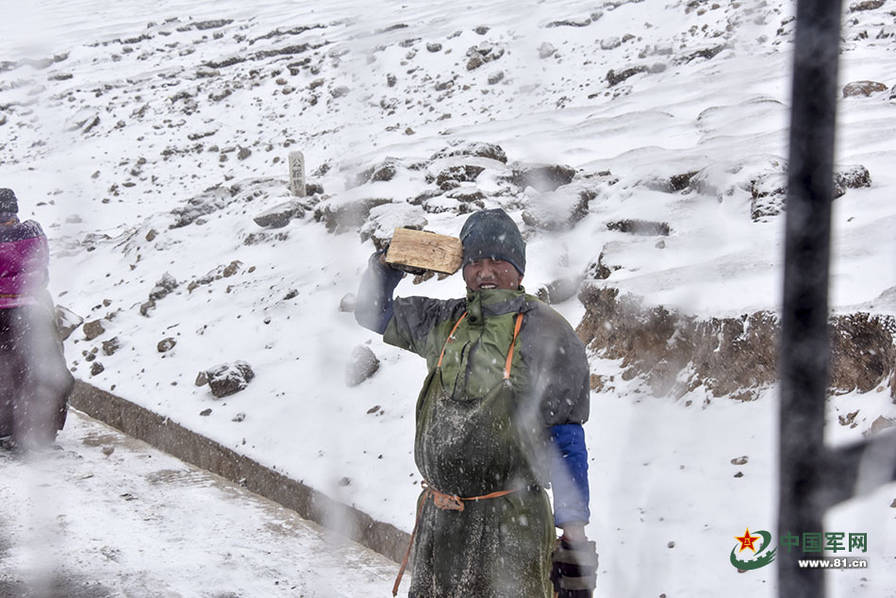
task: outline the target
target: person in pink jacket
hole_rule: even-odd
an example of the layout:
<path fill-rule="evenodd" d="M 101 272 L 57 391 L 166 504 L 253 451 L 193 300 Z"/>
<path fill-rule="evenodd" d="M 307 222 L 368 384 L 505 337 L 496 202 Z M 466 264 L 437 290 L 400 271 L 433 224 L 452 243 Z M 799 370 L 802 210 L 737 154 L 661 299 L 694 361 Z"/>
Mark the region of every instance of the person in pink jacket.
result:
<path fill-rule="evenodd" d="M 66 366 L 56 332 L 52 301 L 47 290 L 49 254 L 47 240 L 39 224 L 32 220 L 20 221 L 18 217 L 18 200 L 12 189 L 0 188 L 0 439 L 6 448 L 33 448 L 50 444 L 65 421 L 67 397 L 73 385 L 73 379 Z"/>

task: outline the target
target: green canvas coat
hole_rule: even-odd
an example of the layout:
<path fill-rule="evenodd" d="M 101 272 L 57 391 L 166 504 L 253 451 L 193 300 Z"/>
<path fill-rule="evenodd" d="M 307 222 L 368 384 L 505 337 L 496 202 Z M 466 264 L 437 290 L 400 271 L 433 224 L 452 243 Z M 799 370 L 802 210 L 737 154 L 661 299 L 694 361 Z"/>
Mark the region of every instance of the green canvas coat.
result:
<path fill-rule="evenodd" d="M 465 502 L 463 511 L 438 509 L 431 499 L 422 501 L 413 551 L 413 575 L 409 595 L 413 598 L 453 598 L 465 595 L 480 598 L 548 598 L 552 595 L 549 582 L 550 556 L 554 540 L 553 519 L 546 493 L 550 425 L 585 422 L 588 415 L 588 368 L 583 345 L 561 316 L 526 292 L 497 289 L 470 292 L 466 299 L 444 301 L 420 297 L 397 299 L 383 340 L 426 357 L 429 371 L 418 399 L 416 410 L 415 461 L 428 485 L 441 492 L 468 498 L 503 490 L 515 490 L 501 497 Z M 512 343 L 514 347 L 509 380 L 504 379 L 505 363 Z M 522 314 L 521 329 L 514 341 L 516 314 Z M 449 334 L 464 313 L 465 317 L 449 340 Z"/>

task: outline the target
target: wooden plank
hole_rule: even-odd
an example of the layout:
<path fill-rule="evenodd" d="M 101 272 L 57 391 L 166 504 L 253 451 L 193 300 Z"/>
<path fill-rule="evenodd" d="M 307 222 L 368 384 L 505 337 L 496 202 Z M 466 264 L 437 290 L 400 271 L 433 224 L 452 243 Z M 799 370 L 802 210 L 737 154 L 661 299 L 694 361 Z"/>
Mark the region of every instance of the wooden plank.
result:
<path fill-rule="evenodd" d="M 385 258 L 386 263 L 406 266 L 450 274 L 455 273 L 462 265 L 462 245 L 458 238 L 433 233 L 402 228 L 396 228 Z"/>

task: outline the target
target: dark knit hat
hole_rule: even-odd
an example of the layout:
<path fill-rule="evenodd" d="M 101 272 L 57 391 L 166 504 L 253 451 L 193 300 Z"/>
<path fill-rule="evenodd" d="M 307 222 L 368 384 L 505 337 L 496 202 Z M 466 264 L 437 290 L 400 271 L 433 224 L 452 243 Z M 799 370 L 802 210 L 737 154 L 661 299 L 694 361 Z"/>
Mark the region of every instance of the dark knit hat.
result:
<path fill-rule="evenodd" d="M 464 224 L 460 233 L 460 238 L 463 248 L 463 267 L 474 261 L 487 258 L 506 261 L 513 265 L 520 274 L 524 274 L 526 262 L 525 251 L 525 243 L 517 226 L 507 213 L 499 209 L 483 210 L 471 214 Z"/>
<path fill-rule="evenodd" d="M 0 213 L 18 213 L 18 208 L 17 199 L 15 194 L 11 189 L 5 188 L 0 188 Z"/>

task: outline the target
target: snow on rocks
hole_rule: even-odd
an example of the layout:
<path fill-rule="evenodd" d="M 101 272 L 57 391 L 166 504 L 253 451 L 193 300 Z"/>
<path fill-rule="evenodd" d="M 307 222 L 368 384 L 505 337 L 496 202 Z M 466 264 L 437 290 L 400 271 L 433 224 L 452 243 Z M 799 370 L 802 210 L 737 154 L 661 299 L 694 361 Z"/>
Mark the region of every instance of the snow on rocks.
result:
<path fill-rule="evenodd" d="M 179 285 L 178 281 L 169 273 L 165 272 L 162 277 L 155 285 L 149 294 L 148 300 L 139 305 L 140 314 L 148 317 L 150 313 L 156 306 L 158 301 L 166 297 L 176 289 Z"/>
<path fill-rule="evenodd" d="M 657 176 L 649 178 L 641 183 L 647 188 L 667 193 L 675 193 L 683 191 L 689 188 L 691 180 L 694 176 L 698 174 L 698 171 L 689 171 L 665 176 Z"/>
<path fill-rule="evenodd" d="M 535 295 L 541 300 L 549 304 L 558 304 L 566 301 L 576 296 L 579 290 L 584 276 L 578 275 L 554 280 L 547 284 L 537 289 Z"/>
<path fill-rule="evenodd" d="M 66 128 L 70 131 L 79 130 L 82 134 L 86 135 L 100 124 L 100 116 L 94 111 L 86 108 L 79 111 L 71 117 L 66 124 Z"/>
<path fill-rule="evenodd" d="M 197 373 L 194 383 L 195 386 L 200 387 L 208 384 L 208 376 L 207 371 L 203 370 Z"/>
<path fill-rule="evenodd" d="M 782 160 L 782 170 L 777 172 L 769 172 L 761 174 L 751 181 L 751 217 L 753 221 L 760 221 L 779 214 L 785 210 L 786 206 L 787 183 L 786 166 Z M 849 188 L 871 187 L 871 178 L 867 168 L 861 165 L 835 166 L 833 197 L 837 199 L 845 194 Z"/>
<path fill-rule="evenodd" d="M 253 218 L 254 222 L 261 227 L 266 228 L 281 228 L 287 226 L 293 218 L 303 218 L 306 212 L 298 200 L 290 200 L 290 201 L 279 204 L 259 214 Z"/>
<path fill-rule="evenodd" d="M 609 86 L 613 87 L 638 74 L 648 72 L 649 67 L 645 65 L 637 65 L 635 66 L 627 67 L 617 71 L 618 70 L 610 69 L 606 74 L 605 78 Z"/>
<path fill-rule="evenodd" d="M 514 164 L 512 170 L 511 179 L 514 184 L 523 189 L 531 187 L 540 192 L 554 191 L 561 187 L 571 183 L 576 174 L 576 170 L 566 165 L 546 165 L 538 164 L 530 165 Z"/>
<path fill-rule="evenodd" d="M 734 317 L 702 319 L 660 306 L 644 305 L 641 299 L 612 288 L 587 285 L 578 296 L 586 308 L 586 313 L 576 331 L 590 349 L 607 359 L 622 359 L 626 367 L 622 375 L 626 381 L 640 376 L 656 396 L 669 395 L 679 397 L 703 385 L 714 396 L 747 401 L 758 397 L 759 391 L 777 381 L 777 339 L 781 333 L 778 318 L 772 311 L 761 311 Z M 830 387 L 835 393 L 868 392 L 896 377 L 896 317 L 854 313 L 831 317 L 831 348 L 832 354 Z"/>
<path fill-rule="evenodd" d="M 232 362 L 226 363 L 215 366 L 205 370 L 206 379 L 213 395 L 217 398 L 222 398 L 244 390 L 255 376 L 255 372 L 247 362 L 239 360 Z"/>
<path fill-rule="evenodd" d="M 834 173 L 834 197 L 835 199 L 844 195 L 847 189 L 857 189 L 871 186 L 871 176 L 866 166 L 860 165 L 842 166 L 837 166 Z"/>
<path fill-rule="evenodd" d="M 585 272 L 585 277 L 594 280 L 602 280 L 608 278 L 614 271 L 622 269 L 622 266 L 614 263 L 608 264 L 607 251 L 618 247 L 619 243 L 608 243 L 600 252 L 596 260 L 591 261 L 586 267 Z"/>
<path fill-rule="evenodd" d="M 405 203 L 388 203 L 374 207 L 370 211 L 367 220 L 360 229 L 360 235 L 362 242 L 372 238 L 376 249 L 382 249 L 392 237 L 396 228 L 407 228 L 415 230 L 423 230 L 428 224 L 425 211 L 421 207 Z"/>
<path fill-rule="evenodd" d="M 282 230 L 276 233 L 265 231 L 247 233 L 243 239 L 243 244 L 247 246 L 269 244 L 267 245 L 275 246 L 278 241 L 286 241 L 289 237 L 289 231 Z"/>
<path fill-rule="evenodd" d="M 121 342 L 118 336 L 112 338 L 101 343 L 101 348 L 104 355 L 110 356 L 116 353 L 121 347 Z"/>
<path fill-rule="evenodd" d="M 635 235 L 654 236 L 668 236 L 670 233 L 669 223 L 649 221 L 634 219 L 625 219 L 606 223 L 607 229 Z"/>
<path fill-rule="evenodd" d="M 745 131 L 754 131 L 758 123 L 774 119 L 783 122 L 787 115 L 787 107 L 785 103 L 774 97 L 760 95 L 730 104 L 714 105 L 705 108 L 698 114 L 696 123 L 699 130 L 706 135 L 720 134 L 728 128 L 732 122 Z M 740 160 L 747 160 L 749 156 L 740 156 Z"/>
<path fill-rule="evenodd" d="M 268 197 L 274 193 L 283 193 L 287 192 L 284 182 L 278 179 L 268 178 L 256 178 L 226 185 L 220 183 L 206 189 L 201 193 L 188 199 L 185 205 L 174 208 L 170 213 L 176 218 L 169 226 L 173 229 L 195 224 L 204 224 L 210 215 L 226 208 L 235 202 L 248 203 L 263 197 Z"/>
<path fill-rule="evenodd" d="M 886 84 L 879 82 L 866 80 L 854 81 L 846 84 L 842 90 L 842 94 L 843 98 L 861 96 L 867 97 L 877 93 L 887 92 L 888 88 Z"/>
<path fill-rule="evenodd" d="M 55 305 L 55 320 L 57 330 L 60 340 L 65 341 L 84 321 L 84 319 L 68 308 L 60 305 Z"/>
<path fill-rule="evenodd" d="M 689 179 L 687 187 L 698 193 L 712 197 L 721 202 L 729 202 L 754 195 L 753 189 L 757 181 L 761 181 L 760 188 L 768 186 L 762 179 L 772 174 L 776 176 L 784 172 L 786 168 L 786 160 L 778 156 L 768 155 L 750 155 L 734 160 L 719 160 L 705 166 Z M 715 130 L 711 125 L 708 130 Z"/>
<path fill-rule="evenodd" d="M 588 215 L 590 201 L 596 197 L 596 193 L 586 186 L 576 185 L 566 185 L 554 191 L 538 192 L 531 187 L 526 189 L 527 208 L 522 212 L 522 219 L 526 224 L 545 231 L 557 231 L 568 230 Z"/>
<path fill-rule="evenodd" d="M 896 428 L 896 418 L 889 418 L 882 416 L 878 416 L 872 423 L 865 436 L 872 436 L 888 429 Z"/>
<path fill-rule="evenodd" d="M 149 294 L 149 299 L 152 301 L 157 301 L 162 299 L 175 290 L 179 285 L 178 281 L 169 273 L 165 272 L 161 278 L 156 283 L 154 287 Z"/>
<path fill-rule="evenodd" d="M 354 293 L 348 293 L 342 297 L 339 304 L 339 311 L 346 313 L 353 313 L 355 310 L 357 300 Z"/>
<path fill-rule="evenodd" d="M 307 196 L 311 196 L 320 195 L 324 193 L 324 189 L 322 185 L 318 183 L 312 182 L 306 182 L 305 187 Z"/>
<path fill-rule="evenodd" d="M 95 361 L 97 354 L 99 350 L 98 347 L 94 346 L 88 350 L 84 348 L 81 352 L 82 357 L 83 356 L 85 361 L 89 363 Z"/>
<path fill-rule="evenodd" d="M 84 333 L 85 339 L 89 341 L 93 340 L 105 333 L 105 328 L 101 320 L 92 320 L 83 324 L 82 330 Z"/>
<path fill-rule="evenodd" d="M 368 171 L 361 175 L 362 182 L 389 181 L 393 179 L 396 173 L 397 169 L 396 163 L 392 159 L 388 159 L 383 162 L 373 167 Z"/>
<path fill-rule="evenodd" d="M 344 194 L 337 197 L 324 199 L 315 207 L 314 218 L 319 222 L 323 222 L 329 232 L 340 233 L 352 230 L 359 230 L 366 222 L 373 208 L 391 203 L 393 198 L 385 197 L 367 197 L 356 195 Z"/>
<path fill-rule="evenodd" d="M 368 167 L 349 178 L 345 184 L 346 188 L 352 188 L 372 182 L 386 182 L 392 180 L 401 166 L 396 159 L 388 157 L 378 163 Z"/>
<path fill-rule="evenodd" d="M 188 292 L 192 293 L 196 289 L 201 286 L 210 284 L 218 280 L 231 277 L 239 272 L 244 264 L 238 260 L 233 260 L 229 265 L 220 265 L 215 268 L 206 274 L 191 281 L 188 285 Z"/>
<path fill-rule="evenodd" d="M 474 182 L 479 175 L 483 172 L 484 167 L 470 164 L 463 164 L 449 167 L 441 170 L 435 178 L 435 183 L 441 190 L 446 191 L 459 187 L 463 182 Z"/>
<path fill-rule="evenodd" d="M 456 140 L 453 144 L 448 147 L 441 150 L 430 157 L 432 161 L 444 158 L 459 156 L 470 156 L 486 158 L 503 163 L 507 163 L 507 157 L 505 152 L 501 146 L 493 143 L 475 142 L 464 142 L 460 140 Z"/>
<path fill-rule="evenodd" d="M 362 345 L 358 345 L 352 351 L 351 356 L 346 368 L 345 377 L 346 385 L 350 387 L 357 386 L 375 374 L 378 370 L 380 366 L 380 361 L 369 347 Z"/>
<path fill-rule="evenodd" d="M 485 64 L 499 59 L 504 55 L 505 51 L 504 47 L 499 47 L 487 41 L 484 41 L 477 45 L 469 47 L 466 53 L 468 60 L 466 64 L 466 69 L 470 71 L 474 70 Z"/>
<path fill-rule="evenodd" d="M 553 21 L 544 26 L 547 28 L 562 27 L 588 27 L 592 22 L 592 16 L 584 16 L 586 17 L 564 19 Z M 598 19 L 601 13 L 595 13 L 599 15 Z"/>
<path fill-rule="evenodd" d="M 863 1 L 849 4 L 849 12 L 853 13 L 854 12 L 869 11 L 879 9 L 885 4 L 885 0 L 861 0 Z"/>

